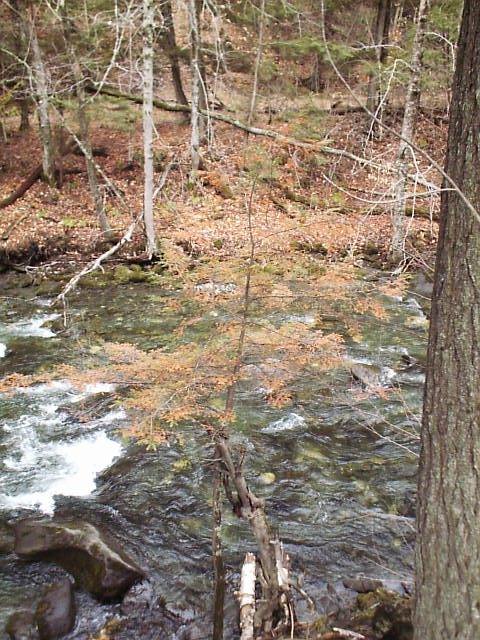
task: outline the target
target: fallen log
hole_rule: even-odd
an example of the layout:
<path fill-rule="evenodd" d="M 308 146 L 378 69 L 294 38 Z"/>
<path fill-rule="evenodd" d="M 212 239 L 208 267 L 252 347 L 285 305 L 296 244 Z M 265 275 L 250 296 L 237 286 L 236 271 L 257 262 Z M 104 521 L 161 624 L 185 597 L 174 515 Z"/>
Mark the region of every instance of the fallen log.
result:
<path fill-rule="evenodd" d="M 12 204 L 23 196 L 37 181 L 43 177 L 43 168 L 41 162 L 14 191 L 7 197 L 0 201 L 0 209 L 4 208 Z M 56 160 L 61 160 L 72 152 L 76 146 L 73 138 L 63 145 L 61 152 Z M 66 170 L 61 172 L 56 168 L 56 175 L 65 174 Z"/>
<path fill-rule="evenodd" d="M 208 118 L 224 122 L 249 134 L 266 137 L 277 141 L 281 143 L 315 151 L 319 153 L 345 158 L 376 170 L 391 173 L 395 172 L 394 167 L 382 165 L 342 149 L 333 148 L 321 142 L 312 142 L 290 137 L 273 130 L 250 126 L 239 120 L 225 115 L 217 111 L 200 110 L 200 114 Z M 129 101 L 139 105 L 143 104 L 143 97 L 139 95 L 126 93 L 107 85 L 97 86 L 93 84 L 88 84 L 85 90 L 91 94 L 100 94 Z M 167 111 L 181 113 L 191 113 L 191 106 L 153 98 L 153 105 L 157 108 Z M 408 174 L 408 180 L 420 184 L 437 192 L 439 187 L 415 174 Z"/>
<path fill-rule="evenodd" d="M 7 197 L 0 201 L 0 209 L 8 206 L 12 204 L 24 195 L 43 175 L 42 163 L 35 168 L 19 186 Z"/>

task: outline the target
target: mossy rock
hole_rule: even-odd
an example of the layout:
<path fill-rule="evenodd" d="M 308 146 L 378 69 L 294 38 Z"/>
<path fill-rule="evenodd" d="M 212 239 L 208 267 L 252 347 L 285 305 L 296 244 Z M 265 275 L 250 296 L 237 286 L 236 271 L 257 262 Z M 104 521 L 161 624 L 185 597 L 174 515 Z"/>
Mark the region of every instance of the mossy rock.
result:
<path fill-rule="evenodd" d="M 412 603 L 411 599 L 385 589 L 377 589 L 376 591 L 357 595 L 357 613 L 352 620 L 352 627 L 356 630 L 365 630 L 365 626 L 370 627 L 376 640 L 413 640 L 412 609 Z"/>

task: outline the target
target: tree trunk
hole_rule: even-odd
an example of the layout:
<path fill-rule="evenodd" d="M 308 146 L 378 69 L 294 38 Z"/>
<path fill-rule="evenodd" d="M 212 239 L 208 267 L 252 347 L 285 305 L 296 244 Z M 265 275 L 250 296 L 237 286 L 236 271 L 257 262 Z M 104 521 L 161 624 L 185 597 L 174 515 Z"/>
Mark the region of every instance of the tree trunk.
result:
<path fill-rule="evenodd" d="M 92 151 L 89 132 L 89 123 L 86 105 L 87 99 L 84 86 L 85 79 L 75 51 L 72 42 L 72 38 L 74 34 L 74 28 L 64 6 L 61 16 L 63 32 L 66 46 L 68 50 L 73 73 L 78 104 L 77 111 L 80 138 L 84 151 L 89 186 L 94 205 L 97 218 L 101 229 L 106 236 L 111 235 L 111 229 L 105 211 L 103 199 L 100 192 L 95 164 Z"/>
<path fill-rule="evenodd" d="M 265 21 L 265 0 L 261 0 L 258 43 L 257 48 L 257 53 L 255 62 L 254 75 L 250 108 L 247 123 L 250 127 L 254 118 L 256 105 L 258 86 L 258 78 L 260 66 L 262 58 L 263 48 L 264 25 Z"/>
<path fill-rule="evenodd" d="M 441 218 L 434 285 L 422 430 L 418 493 L 416 568 L 415 640 L 436 640 L 440 639 L 477 640 L 480 636 L 480 267 L 480 225 L 456 191 L 442 192 Z M 480 137 L 480 74 L 480 3 L 476 0 L 465 0 L 453 88 L 446 171 L 479 212 L 480 198 L 478 141 Z"/>
<path fill-rule="evenodd" d="M 368 89 L 367 108 L 373 113 L 377 114 L 381 100 L 380 79 L 382 68 L 388 54 L 387 46 L 389 42 L 390 27 L 392 15 L 391 0 L 378 0 L 375 22 L 373 28 L 373 34 L 375 49 L 375 56 L 377 67 L 371 74 Z"/>
<path fill-rule="evenodd" d="M 19 100 L 20 110 L 20 116 L 21 118 L 19 127 L 19 131 L 22 132 L 28 131 L 30 129 L 29 112 L 29 102 L 27 98 L 24 97 Z"/>
<path fill-rule="evenodd" d="M 188 100 L 184 91 L 181 76 L 175 30 L 173 18 L 171 0 L 164 0 L 160 6 L 160 10 L 163 17 L 164 25 L 164 44 L 166 53 L 170 63 L 171 73 L 177 102 L 188 106 Z"/>
<path fill-rule="evenodd" d="M 191 71 L 192 77 L 191 100 L 191 161 L 192 165 L 191 172 L 191 178 L 194 182 L 197 177 L 201 159 L 200 154 L 201 127 L 200 118 L 200 106 L 202 87 L 201 89 L 202 80 L 200 66 L 200 38 L 197 5 L 197 0 L 188 0 L 188 10 L 190 26 L 191 54 Z"/>
<path fill-rule="evenodd" d="M 154 170 L 153 143 L 153 72 L 155 17 L 155 12 L 153 0 L 143 0 L 143 27 L 144 31 L 143 40 L 143 131 L 144 153 L 144 222 L 146 241 L 146 250 L 149 258 L 157 254 L 157 248 L 153 209 L 153 192 Z"/>
<path fill-rule="evenodd" d="M 409 155 L 412 151 L 409 142 L 413 141 L 415 126 L 419 108 L 421 91 L 420 86 L 420 80 L 422 68 L 423 48 L 425 35 L 427 14 L 431 0 L 421 0 L 418 10 L 417 23 L 413 46 L 410 75 L 406 98 L 404 115 L 401 134 L 403 138 L 399 144 L 396 162 L 396 169 L 397 179 L 394 191 L 395 204 L 393 210 L 393 229 L 391 249 L 391 254 L 394 261 L 400 262 L 403 257 L 404 251 L 406 190 L 408 178 Z"/>
<path fill-rule="evenodd" d="M 29 6 L 25 8 L 27 19 L 26 27 L 28 31 L 28 38 L 30 46 L 32 69 L 32 77 L 36 98 L 43 154 L 43 176 L 46 182 L 52 186 L 55 184 L 55 160 L 54 147 L 50 119 L 48 84 L 48 80 L 42 54 L 38 40 L 35 23 L 35 17 L 34 8 Z"/>
<path fill-rule="evenodd" d="M 19 8 L 17 0 L 10 1 L 12 21 L 15 25 L 17 29 L 17 37 L 14 42 L 16 57 L 23 61 L 28 48 L 27 43 L 25 38 L 26 34 L 26 30 L 23 26 Z M 20 95 L 16 97 L 16 102 L 20 109 L 20 122 L 19 131 L 22 132 L 29 130 L 30 126 L 29 117 L 29 102 L 27 96 L 27 81 L 25 69 L 21 68 L 18 72 L 22 77 L 20 89 Z"/>

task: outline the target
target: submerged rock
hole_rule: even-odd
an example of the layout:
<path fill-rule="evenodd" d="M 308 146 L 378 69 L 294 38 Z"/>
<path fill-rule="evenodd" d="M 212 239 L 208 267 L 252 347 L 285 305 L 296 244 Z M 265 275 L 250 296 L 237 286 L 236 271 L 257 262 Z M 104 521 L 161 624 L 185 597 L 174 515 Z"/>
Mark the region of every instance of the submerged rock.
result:
<path fill-rule="evenodd" d="M 61 582 L 49 586 L 38 603 L 35 615 L 35 619 L 40 639 L 41 640 L 52 640 L 60 638 L 70 632 L 75 625 L 76 609 L 73 586 L 70 580 L 66 579 Z"/>
<path fill-rule="evenodd" d="M 35 624 L 34 615 L 31 610 L 24 609 L 17 611 L 10 615 L 6 624 L 5 631 L 11 640 L 39 640 L 39 635 Z"/>
<path fill-rule="evenodd" d="M 73 576 L 78 584 L 102 601 L 119 600 L 132 585 L 144 578 L 145 574 L 127 554 L 95 527 L 86 522 L 76 521 L 63 521 L 43 519 L 25 519 L 15 524 L 15 552 L 22 559 L 53 561 L 61 566 Z"/>
<path fill-rule="evenodd" d="M 373 579 L 365 578 L 347 578 L 343 580 L 343 586 L 348 589 L 352 590 L 358 593 L 366 593 L 371 592 L 383 587 L 382 581 Z"/>

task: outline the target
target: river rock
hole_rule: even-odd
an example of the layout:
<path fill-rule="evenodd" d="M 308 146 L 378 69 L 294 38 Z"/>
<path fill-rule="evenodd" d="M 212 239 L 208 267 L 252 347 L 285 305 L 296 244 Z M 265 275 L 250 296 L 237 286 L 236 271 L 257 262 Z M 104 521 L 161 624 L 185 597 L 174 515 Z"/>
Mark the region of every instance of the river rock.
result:
<path fill-rule="evenodd" d="M 15 524 L 15 552 L 22 559 L 53 561 L 61 566 L 73 576 L 78 584 L 102 601 L 110 601 L 119 600 L 131 586 L 145 577 L 145 573 L 136 565 L 135 561 L 131 558 L 101 531 L 87 522 L 77 521 L 65 521 L 29 518 Z"/>
<path fill-rule="evenodd" d="M 361 382 L 366 387 L 381 387 L 381 369 L 373 365 L 369 365 L 360 363 L 352 362 L 349 367 L 349 370 L 354 380 Z"/>
<path fill-rule="evenodd" d="M 39 640 L 39 635 L 35 624 L 34 615 L 32 611 L 26 609 L 17 611 L 10 615 L 6 624 L 5 631 L 11 640 Z"/>
<path fill-rule="evenodd" d="M 70 632 L 75 625 L 76 609 L 73 586 L 70 580 L 66 579 L 61 582 L 49 586 L 38 603 L 35 615 L 35 619 L 39 634 L 40 640 L 52 640 L 60 638 Z"/>
<path fill-rule="evenodd" d="M 0 554 L 8 554 L 12 552 L 14 548 L 14 538 L 13 531 L 10 525 L 6 522 L 0 519 Z"/>
<path fill-rule="evenodd" d="M 366 593 L 374 591 L 383 587 L 382 581 L 373 579 L 365 578 L 347 578 L 343 580 L 343 586 L 347 589 L 353 590 L 358 593 Z"/>

